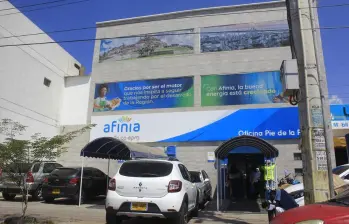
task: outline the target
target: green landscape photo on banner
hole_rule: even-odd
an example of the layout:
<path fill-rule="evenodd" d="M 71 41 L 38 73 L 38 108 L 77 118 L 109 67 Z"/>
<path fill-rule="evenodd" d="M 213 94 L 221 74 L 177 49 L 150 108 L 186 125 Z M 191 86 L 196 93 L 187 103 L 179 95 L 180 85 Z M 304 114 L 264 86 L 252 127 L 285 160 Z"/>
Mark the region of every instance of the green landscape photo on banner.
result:
<path fill-rule="evenodd" d="M 254 104 L 263 104 L 286 103 L 287 99 L 282 96 L 282 84 L 280 78 L 280 71 L 273 71 L 271 72 L 261 72 L 241 74 L 219 75 L 209 75 L 201 77 L 201 106 L 208 106 L 231 105 Z"/>

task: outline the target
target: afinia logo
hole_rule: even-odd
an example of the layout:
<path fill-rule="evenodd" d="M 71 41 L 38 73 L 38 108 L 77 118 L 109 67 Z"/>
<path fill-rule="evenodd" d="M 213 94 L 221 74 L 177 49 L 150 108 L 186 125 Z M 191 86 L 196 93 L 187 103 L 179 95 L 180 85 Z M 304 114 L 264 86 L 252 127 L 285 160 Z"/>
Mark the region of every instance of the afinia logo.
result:
<path fill-rule="evenodd" d="M 141 127 L 139 123 L 137 122 L 132 122 L 132 118 L 127 116 L 122 116 L 122 117 L 111 122 L 111 124 L 105 124 L 103 129 L 105 133 L 114 132 L 118 133 L 127 132 L 139 132 Z"/>

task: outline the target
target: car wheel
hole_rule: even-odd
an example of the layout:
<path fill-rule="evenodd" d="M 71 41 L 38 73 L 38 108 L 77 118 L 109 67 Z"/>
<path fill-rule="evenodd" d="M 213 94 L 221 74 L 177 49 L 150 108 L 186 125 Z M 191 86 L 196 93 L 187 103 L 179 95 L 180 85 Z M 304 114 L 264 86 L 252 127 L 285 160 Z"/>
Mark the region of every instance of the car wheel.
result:
<path fill-rule="evenodd" d="M 120 224 L 122 223 L 122 219 L 119 217 L 115 215 L 117 214 L 107 213 L 106 214 L 106 224 Z"/>
<path fill-rule="evenodd" d="M 187 224 L 189 219 L 188 218 L 188 206 L 186 202 L 183 202 L 183 203 L 179 212 L 179 215 L 171 220 L 172 222 L 170 223 L 177 224 Z"/>
<path fill-rule="evenodd" d="M 42 199 L 46 202 L 44 203 L 51 203 L 55 200 L 54 199 L 53 197 L 45 197 Z"/>
<path fill-rule="evenodd" d="M 86 195 L 84 190 L 82 188 L 81 193 L 81 203 L 82 205 L 85 201 Z M 75 203 L 78 205 L 79 205 L 79 201 L 80 193 L 79 191 L 75 194 L 74 199 Z"/>
<path fill-rule="evenodd" d="M 8 201 L 13 200 L 16 196 L 16 194 L 13 194 L 5 193 L 3 191 L 2 195 L 4 199 Z"/>
<path fill-rule="evenodd" d="M 35 200 L 42 200 L 42 186 L 39 186 L 32 195 L 32 199 Z"/>

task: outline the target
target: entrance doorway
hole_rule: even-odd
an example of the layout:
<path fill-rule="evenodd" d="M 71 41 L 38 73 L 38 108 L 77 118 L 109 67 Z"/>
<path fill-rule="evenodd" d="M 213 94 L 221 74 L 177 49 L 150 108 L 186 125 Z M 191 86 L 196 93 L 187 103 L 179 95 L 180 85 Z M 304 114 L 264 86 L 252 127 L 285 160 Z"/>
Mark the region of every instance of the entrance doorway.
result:
<path fill-rule="evenodd" d="M 273 146 L 264 140 L 250 136 L 241 136 L 228 140 L 215 150 L 216 160 L 218 162 L 217 171 L 218 175 L 217 190 L 217 210 L 220 210 L 222 206 L 226 210 L 231 211 L 260 212 L 264 211 L 261 207 L 262 200 L 257 198 L 264 198 L 264 188 L 265 184 L 261 181 L 256 185 L 251 185 L 251 177 L 255 175 L 252 171 L 259 171 L 255 168 L 261 168 L 265 162 L 265 158 L 276 158 L 278 155 L 278 150 Z M 228 181 L 232 167 L 240 173 L 241 173 L 240 180 Z M 228 161 L 226 166 L 221 166 L 219 162 L 226 159 Z M 220 187 L 226 183 L 228 183 L 228 187 Z M 260 172 L 261 180 L 264 173 Z"/>

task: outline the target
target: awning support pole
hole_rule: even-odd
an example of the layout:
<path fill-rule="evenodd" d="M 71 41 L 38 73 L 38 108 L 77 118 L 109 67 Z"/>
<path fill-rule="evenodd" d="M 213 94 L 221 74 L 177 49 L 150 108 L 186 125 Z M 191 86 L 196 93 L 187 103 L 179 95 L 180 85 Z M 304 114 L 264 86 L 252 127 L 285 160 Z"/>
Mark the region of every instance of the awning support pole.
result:
<path fill-rule="evenodd" d="M 81 166 L 81 171 L 80 182 L 79 197 L 79 207 L 81 206 L 81 202 L 82 190 L 83 174 L 84 160 L 84 153 L 83 151 Z"/>
<path fill-rule="evenodd" d="M 107 186 L 106 184 L 107 187 L 106 192 L 108 192 L 109 178 L 110 163 L 110 154 L 108 157 L 108 165 L 107 172 L 108 170 L 107 179 Z"/>
<path fill-rule="evenodd" d="M 217 185 L 216 189 L 217 195 L 217 210 L 219 213 L 220 209 L 220 178 L 221 180 L 220 175 L 220 162 L 219 158 L 216 157 L 217 163 Z"/>

